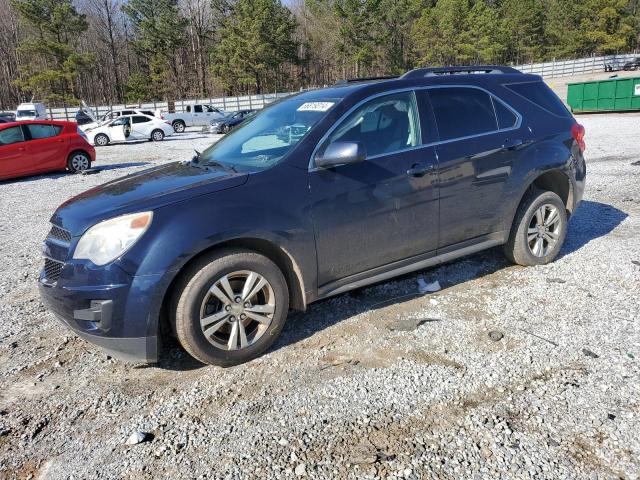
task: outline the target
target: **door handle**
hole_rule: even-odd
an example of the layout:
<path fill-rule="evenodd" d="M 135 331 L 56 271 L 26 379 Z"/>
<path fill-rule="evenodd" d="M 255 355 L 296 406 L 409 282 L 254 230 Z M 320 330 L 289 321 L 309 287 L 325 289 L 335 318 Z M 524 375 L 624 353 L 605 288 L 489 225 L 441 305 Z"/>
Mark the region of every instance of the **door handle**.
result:
<path fill-rule="evenodd" d="M 505 140 L 502 146 L 503 149 L 507 149 L 509 150 L 514 149 L 522 145 L 523 145 L 523 140 L 519 139 L 505 139 Z"/>
<path fill-rule="evenodd" d="M 414 177 L 421 177 L 434 169 L 434 165 L 424 165 L 417 163 L 407 170 L 407 175 Z"/>

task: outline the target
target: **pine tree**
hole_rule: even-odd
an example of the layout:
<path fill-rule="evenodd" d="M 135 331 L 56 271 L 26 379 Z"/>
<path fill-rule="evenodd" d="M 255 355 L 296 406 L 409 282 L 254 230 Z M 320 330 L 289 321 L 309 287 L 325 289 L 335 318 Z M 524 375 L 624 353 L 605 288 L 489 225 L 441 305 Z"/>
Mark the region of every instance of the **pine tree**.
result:
<path fill-rule="evenodd" d="M 180 16 L 176 0 L 130 0 L 121 7 L 134 26 L 136 37 L 132 42 L 137 52 L 145 58 L 153 88 L 157 96 L 174 98 L 174 94 L 181 98 L 183 94 L 182 79 L 178 71 L 178 60 L 175 54 L 185 38 L 186 20 Z"/>
<path fill-rule="evenodd" d="M 90 69 L 94 61 L 94 56 L 90 54 L 81 54 L 75 48 L 74 42 L 78 36 L 87 30 L 87 23 L 84 15 L 78 13 L 70 0 L 12 0 L 11 4 L 30 29 L 30 34 L 17 48 L 22 56 L 29 59 L 28 63 L 20 66 L 23 76 L 14 83 L 24 92 L 28 92 L 44 101 L 55 103 L 67 102 L 71 103 L 77 101 L 74 82 L 81 73 Z"/>
<path fill-rule="evenodd" d="M 261 93 L 265 87 L 277 88 L 278 75 L 285 64 L 297 62 L 297 44 L 294 37 L 297 24 L 290 11 L 277 0 L 239 0 L 232 6 L 230 15 L 224 20 L 220 29 L 218 41 L 212 55 L 212 71 L 220 86 L 229 93 L 239 91 L 241 87 L 251 87 L 255 93 Z"/>

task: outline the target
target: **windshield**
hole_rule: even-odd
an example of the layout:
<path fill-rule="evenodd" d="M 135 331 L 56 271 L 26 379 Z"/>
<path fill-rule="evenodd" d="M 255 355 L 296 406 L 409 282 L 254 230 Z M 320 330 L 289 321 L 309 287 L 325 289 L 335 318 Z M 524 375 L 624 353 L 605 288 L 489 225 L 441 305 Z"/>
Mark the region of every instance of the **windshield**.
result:
<path fill-rule="evenodd" d="M 16 117 L 31 117 L 36 116 L 36 111 L 34 110 L 18 110 L 16 113 Z"/>
<path fill-rule="evenodd" d="M 239 170 L 252 171 L 268 168 L 278 163 L 311 129 L 317 122 L 321 120 L 334 105 L 339 102 L 339 99 L 329 99 L 309 101 L 296 97 L 279 102 L 266 108 L 257 114 L 249 118 L 230 134 L 208 148 L 201 154 L 200 161 L 205 164 L 210 163 L 217 163 L 233 167 Z"/>

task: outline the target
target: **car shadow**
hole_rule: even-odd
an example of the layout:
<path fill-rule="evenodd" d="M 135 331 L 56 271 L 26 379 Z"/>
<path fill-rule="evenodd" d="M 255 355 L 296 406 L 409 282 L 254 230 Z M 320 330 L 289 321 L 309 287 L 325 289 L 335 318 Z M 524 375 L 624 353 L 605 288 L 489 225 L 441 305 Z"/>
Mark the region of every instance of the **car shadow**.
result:
<path fill-rule="evenodd" d="M 105 165 L 101 165 L 93 168 L 92 170 L 97 170 L 97 173 L 104 171 L 117 169 L 135 167 L 149 165 L 151 162 L 132 162 L 130 163 L 122 163 Z"/>
<path fill-rule="evenodd" d="M 149 165 L 151 162 L 132 162 L 130 163 L 123 163 L 97 166 L 84 173 L 79 173 L 75 174 L 65 171 L 51 172 L 29 176 L 20 177 L 13 179 L 0 180 L 0 185 L 7 184 L 17 184 L 25 182 L 62 178 L 71 175 L 88 175 L 97 174 L 103 171 L 125 168 L 135 167 Z"/>
<path fill-rule="evenodd" d="M 316 333 L 362 313 L 371 312 L 408 301 L 427 294 L 418 293 L 417 280 L 421 275 L 427 283 L 438 280 L 444 290 L 497 272 L 511 265 L 503 254 L 500 246 L 452 262 L 407 274 L 382 283 L 376 284 L 310 304 L 305 312 L 290 312 L 285 326 L 278 339 L 268 352 L 273 352 L 303 341 Z M 628 215 L 619 209 L 603 203 L 591 201 L 583 201 L 571 219 L 568 234 L 559 258 L 577 251 L 591 241 L 606 235 L 615 229 Z M 190 370 L 206 366 L 192 358 L 183 351 L 175 339 L 171 339 L 167 344 L 158 367 L 171 370 Z"/>
<path fill-rule="evenodd" d="M 585 200 L 581 202 L 578 208 L 571 218 L 569 223 L 569 227 L 565 241 L 558 258 L 561 258 L 578 250 L 587 244 L 591 241 L 608 234 L 624 221 L 629 216 L 625 212 L 605 203 Z"/>

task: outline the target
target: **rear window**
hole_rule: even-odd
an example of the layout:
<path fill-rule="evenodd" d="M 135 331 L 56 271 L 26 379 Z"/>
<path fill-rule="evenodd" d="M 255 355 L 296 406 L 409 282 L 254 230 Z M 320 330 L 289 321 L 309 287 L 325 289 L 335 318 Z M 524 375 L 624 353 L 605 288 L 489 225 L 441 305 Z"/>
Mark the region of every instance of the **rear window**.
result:
<path fill-rule="evenodd" d="M 525 98 L 535 104 L 553 114 L 564 117 L 570 116 L 569 112 L 562 102 L 552 90 L 542 81 L 530 82 L 504 85 L 509 89 Z"/>
<path fill-rule="evenodd" d="M 443 141 L 491 132 L 498 129 L 491 97 L 484 91 L 472 88 L 436 88 L 428 90 L 437 124 L 440 138 Z"/>

